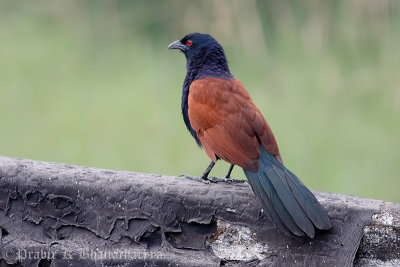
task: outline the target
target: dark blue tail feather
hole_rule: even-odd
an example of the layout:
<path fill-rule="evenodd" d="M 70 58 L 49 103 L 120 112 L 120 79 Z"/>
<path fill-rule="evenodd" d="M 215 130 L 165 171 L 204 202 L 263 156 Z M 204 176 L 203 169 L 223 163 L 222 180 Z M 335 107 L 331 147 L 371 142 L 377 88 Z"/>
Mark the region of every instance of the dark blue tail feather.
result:
<path fill-rule="evenodd" d="M 254 192 L 261 202 L 264 211 L 273 222 L 285 233 L 291 233 L 298 236 L 302 236 L 306 235 L 312 239 L 315 234 L 314 227 L 324 230 L 331 228 L 331 222 L 325 211 L 310 190 L 291 172 L 277 160 L 274 156 L 270 154 L 260 144 L 261 156 L 259 162 L 259 168 L 258 172 L 253 172 L 246 170 L 243 170 Z"/>

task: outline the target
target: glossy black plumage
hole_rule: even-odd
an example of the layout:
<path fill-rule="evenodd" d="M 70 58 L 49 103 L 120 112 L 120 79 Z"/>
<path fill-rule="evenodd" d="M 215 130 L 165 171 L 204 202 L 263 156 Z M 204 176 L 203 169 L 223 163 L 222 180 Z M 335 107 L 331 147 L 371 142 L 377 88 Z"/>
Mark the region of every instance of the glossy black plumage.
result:
<path fill-rule="evenodd" d="M 246 176 L 255 193 L 261 201 L 263 208 L 272 220 L 276 223 L 279 228 L 285 232 L 291 232 L 296 235 L 301 236 L 306 235 L 313 238 L 315 233 L 314 226 L 320 229 L 326 230 L 331 228 L 331 223 L 329 218 L 311 191 L 307 189 L 301 181 L 275 158 L 270 154 L 260 145 L 261 156 L 259 170 L 255 172 L 244 170 Z"/>

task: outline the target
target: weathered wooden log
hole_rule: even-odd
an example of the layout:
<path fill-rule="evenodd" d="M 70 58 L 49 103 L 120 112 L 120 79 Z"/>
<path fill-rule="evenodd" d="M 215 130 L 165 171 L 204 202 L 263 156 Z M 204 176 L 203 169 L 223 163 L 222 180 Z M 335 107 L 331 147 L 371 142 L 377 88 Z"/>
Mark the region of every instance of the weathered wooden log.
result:
<path fill-rule="evenodd" d="M 262 214 L 260 205 L 247 184 L 212 183 L 206 184 L 184 178 L 83 167 L 30 160 L 0 157 L 0 212 L 1 244 L 0 265 L 29 266 L 269 266 L 378 266 L 400 266 L 400 204 L 336 194 L 314 192 L 332 220 L 333 228 L 328 232 L 318 232 L 314 239 L 285 236 Z"/>

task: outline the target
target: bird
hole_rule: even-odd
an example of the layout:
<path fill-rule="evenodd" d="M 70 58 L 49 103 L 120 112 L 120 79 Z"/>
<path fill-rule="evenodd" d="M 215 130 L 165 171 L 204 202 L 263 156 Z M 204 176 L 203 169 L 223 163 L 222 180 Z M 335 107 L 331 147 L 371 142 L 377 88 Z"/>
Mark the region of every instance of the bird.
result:
<path fill-rule="evenodd" d="M 270 127 L 250 96 L 243 84 L 231 74 L 224 50 L 219 42 L 209 34 L 201 33 L 190 33 L 169 45 L 167 49 L 176 49 L 182 52 L 186 58 L 186 75 L 183 83 L 181 108 L 184 122 L 188 130 L 199 146 L 203 148 L 211 161 L 200 178 L 207 181 L 209 174 L 217 160 L 221 159 L 231 164 L 226 178 L 230 178 L 232 168 L 236 165 L 242 168 L 249 184 L 261 204 L 263 213 L 283 232 L 288 235 L 300 236 L 314 238 L 317 229 L 328 230 L 333 226 L 327 214 L 314 195 L 302 182 L 298 177 L 285 167 L 274 135 Z"/>

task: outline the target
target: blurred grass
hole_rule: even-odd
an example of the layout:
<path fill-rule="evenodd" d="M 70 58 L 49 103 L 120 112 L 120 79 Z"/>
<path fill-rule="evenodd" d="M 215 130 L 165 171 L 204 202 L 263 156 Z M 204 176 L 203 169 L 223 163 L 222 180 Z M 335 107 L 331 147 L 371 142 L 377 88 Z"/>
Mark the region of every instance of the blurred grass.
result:
<path fill-rule="evenodd" d="M 275 132 L 286 165 L 313 189 L 395 201 L 400 201 L 400 52 L 400 5 L 398 1 L 254 1 L 169 1 L 41 1 L 0 1 L 0 155 L 144 172 L 174 175 L 185 173 L 199 175 L 208 164 L 208 157 L 196 146 L 181 120 L 180 105 L 181 88 L 185 72 L 185 60 L 182 54 L 165 50 L 168 44 L 189 32 L 196 31 L 211 33 L 224 44 L 233 74 L 243 82 Z M 222 176 L 229 165 L 220 163 L 213 174 Z M 243 172 L 236 167 L 234 177 L 243 177 Z"/>

